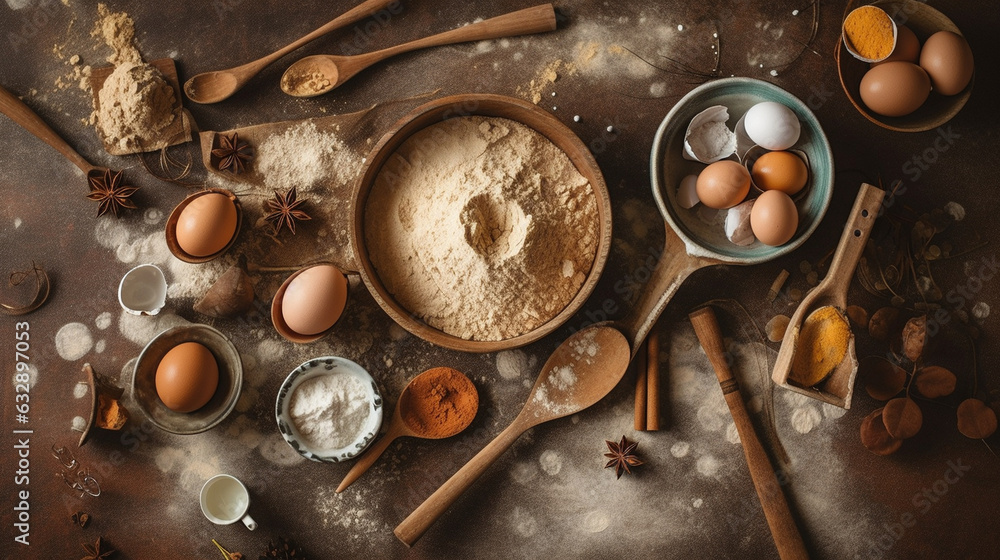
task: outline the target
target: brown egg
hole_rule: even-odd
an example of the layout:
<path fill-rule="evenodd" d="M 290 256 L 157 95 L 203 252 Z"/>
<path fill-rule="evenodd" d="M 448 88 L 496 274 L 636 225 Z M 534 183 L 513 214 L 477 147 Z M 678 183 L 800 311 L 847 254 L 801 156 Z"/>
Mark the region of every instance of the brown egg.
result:
<path fill-rule="evenodd" d="M 333 265 L 318 265 L 306 269 L 296 276 L 287 286 L 282 298 L 281 316 L 288 328 L 301 335 L 313 335 L 321 333 L 333 326 L 340 317 L 346 305 L 347 291 L 347 280 L 343 273 Z"/>
<path fill-rule="evenodd" d="M 910 62 L 915 64 L 918 63 L 920 55 L 920 46 L 919 41 L 915 34 L 908 27 L 901 25 L 897 25 L 897 33 L 896 46 L 890 55 L 884 60 L 873 64 L 873 66 L 886 63 L 886 62 L 901 61 Z"/>
<path fill-rule="evenodd" d="M 763 193 L 757 198 L 751 211 L 751 229 L 758 240 L 767 245 L 774 246 L 782 245 L 787 242 L 793 237 L 798 226 L 798 214 L 796 206 L 790 197 L 783 192 L 776 190 L 770 190 Z"/>
<path fill-rule="evenodd" d="M 928 37 L 920 54 L 920 65 L 929 75 L 935 91 L 943 95 L 955 95 L 965 89 L 972 77 L 974 70 L 973 54 L 967 41 L 960 35 L 947 31 L 940 31 Z"/>
<path fill-rule="evenodd" d="M 791 196 L 799 192 L 806 184 L 808 177 L 808 172 L 805 162 L 796 154 L 785 151 L 774 151 L 766 153 L 758 158 L 753 166 L 751 174 L 755 185 L 762 190 L 779 190 Z"/>
<path fill-rule="evenodd" d="M 202 344 L 195 342 L 185 342 L 174 347 L 165 354 L 157 367 L 155 378 L 156 392 L 163 404 L 173 411 L 186 413 L 198 410 L 210 401 L 218 387 L 219 373 L 217 361 L 211 351 Z"/>
<path fill-rule="evenodd" d="M 744 166 L 732 160 L 723 160 L 708 165 L 697 178 L 696 189 L 700 201 L 708 207 L 719 209 L 729 208 L 741 202 L 749 192 L 750 184 L 750 174 Z"/>
<path fill-rule="evenodd" d="M 237 221 L 237 210 L 233 200 L 221 193 L 211 192 L 194 198 L 181 211 L 177 220 L 175 233 L 177 242 L 183 251 L 195 257 L 206 257 L 221 251 L 230 241 L 236 233 Z"/>
<path fill-rule="evenodd" d="M 865 105 L 874 112 L 884 116 L 895 117 L 908 115 L 920 107 L 928 97 L 931 87 L 931 82 L 926 72 L 919 66 L 913 63 L 897 61 L 881 64 L 870 69 L 863 77 L 860 86 L 860 95 Z"/>

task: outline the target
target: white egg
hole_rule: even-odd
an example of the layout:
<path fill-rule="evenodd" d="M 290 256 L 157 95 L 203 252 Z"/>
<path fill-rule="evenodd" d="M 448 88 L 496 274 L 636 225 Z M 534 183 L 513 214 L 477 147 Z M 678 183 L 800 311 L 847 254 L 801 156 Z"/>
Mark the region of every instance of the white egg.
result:
<path fill-rule="evenodd" d="M 769 150 L 785 150 L 793 146 L 797 141 L 800 135 L 800 123 L 794 112 L 786 106 L 776 102 L 767 101 L 756 104 L 744 116 L 744 127 L 747 134 L 755 143 Z"/>
<path fill-rule="evenodd" d="M 752 230 L 750 217 L 755 200 L 752 199 L 728 209 L 726 216 L 725 226 L 726 236 L 732 243 L 742 246 L 750 246 L 756 239 Z"/>
<path fill-rule="evenodd" d="M 682 179 L 678 188 L 677 197 L 678 204 L 683 208 L 688 209 L 692 208 L 700 202 L 696 189 L 697 179 L 697 175 L 687 175 Z"/>

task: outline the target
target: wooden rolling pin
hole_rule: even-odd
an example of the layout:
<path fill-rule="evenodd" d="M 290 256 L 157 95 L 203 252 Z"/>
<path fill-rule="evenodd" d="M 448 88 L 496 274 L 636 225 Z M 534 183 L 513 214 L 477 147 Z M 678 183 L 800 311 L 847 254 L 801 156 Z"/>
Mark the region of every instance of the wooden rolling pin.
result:
<path fill-rule="evenodd" d="M 755 432 L 740 392 L 738 384 L 727 364 L 720 329 L 715 315 L 711 307 L 704 307 L 688 314 L 695 332 L 715 371 L 738 432 L 753 482 L 781 560 L 807 559 L 808 555 L 802 538 L 792 517 L 785 498 L 769 459 Z"/>

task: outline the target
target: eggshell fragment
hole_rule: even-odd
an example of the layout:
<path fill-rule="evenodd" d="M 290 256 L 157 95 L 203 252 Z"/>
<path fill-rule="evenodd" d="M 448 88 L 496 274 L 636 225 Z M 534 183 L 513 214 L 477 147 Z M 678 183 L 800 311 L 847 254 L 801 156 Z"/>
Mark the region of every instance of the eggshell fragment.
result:
<path fill-rule="evenodd" d="M 736 135 L 725 125 L 729 118 L 728 109 L 724 106 L 719 105 L 707 108 L 696 115 L 691 121 L 685 132 L 684 143 L 684 158 L 705 163 L 711 163 L 725 158 L 734 153 L 736 149 Z"/>
<path fill-rule="evenodd" d="M 677 202 L 682 208 L 689 209 L 697 205 L 700 201 L 697 192 L 697 175 L 688 175 L 683 178 L 678 188 L 677 197 Z"/>
<path fill-rule="evenodd" d="M 756 239 L 752 230 L 751 223 L 751 216 L 752 210 L 755 200 L 749 200 L 728 209 L 726 217 L 725 228 L 727 239 L 736 245 L 745 246 L 751 245 Z"/>
<path fill-rule="evenodd" d="M 313 335 L 322 333 L 334 325 L 340 317 L 346 305 L 347 291 L 348 287 L 346 278 L 340 270 L 331 265 L 323 264 L 305 269 L 290 281 L 282 297 L 281 316 L 288 328 L 301 335 Z"/>

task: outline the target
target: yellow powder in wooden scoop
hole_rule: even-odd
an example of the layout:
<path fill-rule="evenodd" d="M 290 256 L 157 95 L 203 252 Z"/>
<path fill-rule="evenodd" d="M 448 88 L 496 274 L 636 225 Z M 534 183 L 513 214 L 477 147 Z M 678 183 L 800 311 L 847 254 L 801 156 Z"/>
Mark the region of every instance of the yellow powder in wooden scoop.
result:
<path fill-rule="evenodd" d="M 804 322 L 798 338 L 789 379 L 804 387 L 812 387 L 827 378 L 846 357 L 849 342 L 852 335 L 848 321 L 834 306 L 824 306 L 813 311 Z"/>

